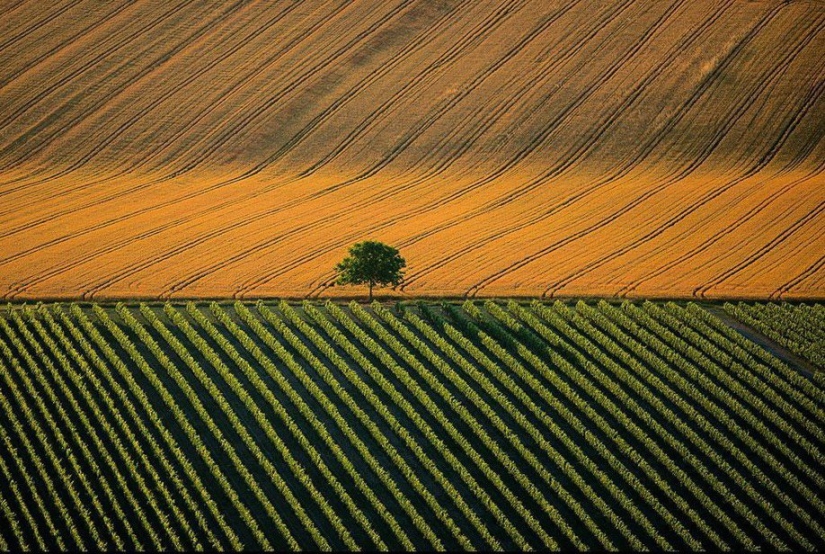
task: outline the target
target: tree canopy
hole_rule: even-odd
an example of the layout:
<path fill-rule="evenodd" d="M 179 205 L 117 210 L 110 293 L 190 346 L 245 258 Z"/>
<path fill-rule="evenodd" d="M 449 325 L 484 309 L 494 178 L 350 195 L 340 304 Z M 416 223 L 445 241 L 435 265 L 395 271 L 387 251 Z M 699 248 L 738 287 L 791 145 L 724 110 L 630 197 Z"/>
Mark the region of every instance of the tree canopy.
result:
<path fill-rule="evenodd" d="M 354 244 L 349 250 L 349 255 L 335 267 L 338 273 L 337 284 L 346 285 L 350 284 L 359 285 L 367 284 L 369 288 L 369 301 L 373 299 L 373 286 L 396 286 L 403 281 L 403 268 L 407 265 L 396 248 L 377 241 L 364 241 Z"/>

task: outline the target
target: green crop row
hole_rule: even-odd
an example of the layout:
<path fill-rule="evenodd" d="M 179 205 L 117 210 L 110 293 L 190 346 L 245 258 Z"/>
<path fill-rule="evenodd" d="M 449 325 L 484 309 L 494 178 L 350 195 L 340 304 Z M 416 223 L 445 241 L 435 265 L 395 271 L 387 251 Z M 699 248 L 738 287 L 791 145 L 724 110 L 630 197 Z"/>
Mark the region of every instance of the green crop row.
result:
<path fill-rule="evenodd" d="M 120 406 L 124 408 L 141 433 L 142 437 L 150 446 L 154 458 L 161 463 L 163 474 L 173 485 L 207 537 L 210 545 L 219 550 L 225 544 L 215 535 L 213 527 L 218 526 L 234 549 L 242 548 L 242 544 L 236 533 L 227 525 L 223 514 L 213 496 L 207 489 L 196 470 L 158 411 L 153 408 L 145 390 L 137 383 L 134 376 L 109 343 L 81 310 L 74 304 L 70 309 L 73 320 L 59 307 L 54 310 L 61 322 L 94 365 L 97 375 L 102 375 L 106 382 L 100 387 L 106 387 L 114 393 Z M 165 452 L 164 446 L 170 451 L 199 496 L 195 499 Z M 173 513 L 181 520 L 187 520 L 174 501 L 169 500 Z M 204 505 L 214 518 L 215 524 L 209 522 L 203 512 Z M 151 422 L 154 430 L 148 428 L 143 421 L 143 415 Z M 127 383 L 125 389 L 114 376 L 118 375 Z M 155 433 L 161 437 L 163 446 L 157 442 Z M 98 346 L 103 355 L 103 359 L 93 347 Z M 137 401 L 130 399 L 130 392 Z"/>
<path fill-rule="evenodd" d="M 801 307 L 781 306 L 774 304 L 750 304 L 739 302 L 738 304 L 724 303 L 725 311 L 798 355 L 803 357 L 818 366 L 817 375 L 821 375 L 825 368 L 825 316 L 820 312 Z"/>
<path fill-rule="evenodd" d="M 165 479 L 180 479 L 166 461 L 166 465 L 173 474 L 165 472 L 163 478 L 150 461 L 151 459 L 121 410 L 121 405 L 116 402 L 87 361 L 76 348 L 49 311 L 42 304 L 38 310 L 38 315 L 43 318 L 52 333 L 59 343 L 52 348 L 56 355 L 60 349 L 65 349 L 80 371 L 75 370 L 67 361 L 64 356 L 59 356 L 67 373 L 81 392 L 89 405 L 94 407 L 99 423 L 119 451 L 127 467 L 132 470 L 133 477 L 157 514 L 162 512 L 159 501 L 155 498 L 154 490 L 158 490 L 174 519 L 167 518 L 165 524 L 169 527 L 179 527 L 189 539 L 190 547 L 196 550 L 204 549 L 199 539 L 189 523 L 188 518 L 183 516 L 166 484 Z M 116 420 L 117 425 L 112 425 L 102 413 L 102 408 L 97 406 L 100 399 Z M 137 470 L 138 465 L 153 479 L 150 486 Z M 119 438 L 124 438 L 135 452 L 134 456 L 130 455 Z M 165 454 L 154 443 L 153 452 L 160 458 L 165 458 Z M 145 431 L 142 437 L 152 444 L 155 439 Z M 133 424 L 140 421 L 135 417 L 130 420 Z M 92 391 L 86 386 L 87 382 L 93 387 Z"/>
<path fill-rule="evenodd" d="M 331 550 L 459 549 L 814 550 L 825 548 L 825 480 L 820 467 L 825 445 L 823 388 L 804 363 L 783 362 L 726 324 L 730 319 L 693 303 L 480 302 L 388 305 L 258 303 L 254 304 L 70 306 L 9 306 L 0 319 L 0 550 L 228 550 L 285 548 Z M 822 340 L 823 306 L 739 304 L 736 308 L 786 329 L 797 340 Z"/>
<path fill-rule="evenodd" d="M 750 510 L 737 493 L 730 490 L 710 467 L 694 453 L 701 453 L 703 457 L 713 463 L 713 468 L 723 471 L 738 487 L 781 521 L 785 521 L 748 481 L 678 413 L 661 399 L 654 391 L 692 414 L 696 422 L 702 424 L 708 423 L 691 406 L 679 399 L 666 383 L 645 366 L 637 365 L 634 373 L 626 371 L 592 341 L 587 330 L 578 330 L 573 325 L 581 324 L 582 318 L 569 308 L 559 303 L 555 303 L 552 310 L 544 308 L 538 313 L 553 324 L 577 346 L 576 355 L 589 374 L 605 386 L 612 386 L 615 393 L 623 399 L 622 404 L 638 416 L 648 418 L 648 423 L 660 438 L 673 449 L 679 451 L 710 487 L 729 503 L 742 518 L 750 517 Z M 764 539 L 777 549 L 788 547 L 760 518 L 752 522 Z M 626 386 L 650 408 L 644 407 L 633 397 L 620 388 L 619 383 Z M 656 369 L 666 371 L 670 367 L 661 361 Z M 666 422 L 672 431 L 664 427 L 660 421 Z M 716 430 L 711 426 L 705 425 L 703 429 Z M 728 438 L 720 434 L 720 439 L 727 442 Z M 677 437 L 674 431 L 684 438 Z"/>
<path fill-rule="evenodd" d="M 374 311 L 391 325 L 392 329 L 411 344 L 454 386 L 479 409 L 522 458 L 542 479 L 549 487 L 577 509 L 582 509 L 572 499 L 572 495 L 557 481 L 538 458 L 529 450 L 489 404 L 457 373 L 423 341 L 419 339 L 387 310 L 375 303 Z M 609 519 L 634 548 L 642 548 L 642 544 L 612 510 L 592 489 L 589 484 L 563 456 L 521 414 L 517 413 L 506 399 L 497 394 L 497 407 L 501 407 L 518 422 L 554 461 L 564 474 L 594 502 L 603 516 Z M 409 311 L 405 316 L 423 335 L 466 371 L 470 370 L 470 364 L 453 349 L 443 338 Z M 508 467 L 517 481 L 521 484 L 558 526 L 562 525 L 558 511 L 554 509 L 512 461 Z M 478 434 L 484 434 L 485 423 L 471 419 L 461 402 L 454 403 L 460 415 Z M 610 548 L 614 546 L 603 535 L 599 540 L 604 540 Z M 436 384 L 437 389 L 443 392 L 447 391 L 442 384 Z M 421 374 L 428 375 L 427 371 L 417 364 Z M 484 392 L 490 392 L 489 386 Z"/>
<path fill-rule="evenodd" d="M 585 339 L 564 323 L 558 314 L 541 306 L 535 305 L 532 311 L 544 321 L 534 318 L 524 320 L 528 324 L 532 323 L 532 329 L 547 342 L 530 341 L 534 349 L 546 355 L 551 363 L 582 390 L 595 400 L 605 413 L 610 414 L 638 441 L 651 451 L 657 461 L 664 464 L 671 473 L 678 476 L 681 483 L 736 537 L 740 544 L 756 546 L 728 516 L 724 511 L 708 498 L 704 487 L 699 486 L 657 443 L 648 433 L 653 432 L 685 459 L 697 461 L 688 448 L 675 438 L 649 413 L 638 405 L 617 382 L 609 378 L 594 364 L 581 355 L 579 351 L 542 322 L 554 323 L 559 330 L 580 347 L 585 344 Z M 515 344 L 517 353 L 529 363 L 545 379 L 553 383 L 559 390 L 566 391 L 566 396 L 576 399 L 578 395 L 542 359 L 520 342 L 511 339 Z M 629 408 L 644 423 L 647 429 L 640 427 L 624 411 Z M 517 331 L 521 325 L 512 318 L 498 320 L 510 326 L 511 330 Z M 615 433 L 607 421 L 600 426 L 604 433 L 610 436 Z M 597 387 L 596 382 L 606 389 L 619 403 L 614 402 Z M 576 403 L 583 408 L 590 403 L 582 399 Z M 562 352 L 576 360 L 576 365 L 569 362 Z M 697 463 L 699 471 L 709 472 Z M 531 335 L 525 334 L 527 341 Z M 582 372 L 576 366 L 584 368 Z"/>
<path fill-rule="evenodd" d="M 580 416 L 568 409 L 565 403 L 557 401 L 516 359 L 511 356 L 487 334 L 476 328 L 472 333 L 481 339 L 482 343 L 535 393 L 539 393 L 553 409 L 553 412 L 544 411 L 513 378 L 453 326 L 443 320 L 438 320 L 447 336 L 479 363 L 505 390 L 519 400 L 528 411 L 542 423 L 544 427 L 572 453 L 577 461 L 586 467 L 600 482 L 604 480 L 603 471 L 593 467 L 596 463 L 583 452 L 574 439 L 556 423 L 553 413 L 557 414 L 581 436 L 610 466 L 619 475 L 665 520 L 669 522 L 674 530 L 691 546 L 699 549 L 701 545 L 685 528 L 650 492 L 599 438 L 586 428 Z M 500 397 L 501 391 L 494 391 L 494 386 L 486 376 L 468 363 L 461 363 L 462 367 L 492 396 Z M 646 470 L 651 470 L 650 465 L 624 441 L 617 437 L 616 446 L 635 463 L 644 466 Z M 544 450 L 550 452 L 551 445 L 546 445 L 540 430 L 533 428 L 520 415 L 513 415 Z M 594 423 L 604 428 L 604 420 L 587 407 L 586 403 L 579 403 L 580 412 L 592 417 Z M 666 539 L 661 534 L 647 530 L 657 544 L 665 543 Z M 650 471 L 657 481 L 663 481 L 654 471 Z M 579 396 L 572 396 L 567 398 L 575 403 Z M 611 491 L 616 496 L 620 493 Z"/>
<path fill-rule="evenodd" d="M 402 474 L 406 476 L 414 490 L 424 492 L 423 487 L 388 439 L 347 390 L 336 380 L 328 367 L 277 317 L 263 303 L 258 303 L 257 310 L 318 373 L 324 382 L 355 416 Z M 349 423 L 319 386 L 309 379 L 305 372 L 301 371 L 296 375 L 313 396 L 335 420 L 339 427 L 408 516 L 416 527 L 435 549 L 442 550 L 444 546 L 431 527 L 406 495 L 399 488 L 391 473 L 380 464 L 375 455 L 358 436 Z M 352 377 L 351 369 L 328 342 L 301 318 L 293 308 L 283 301 L 280 306 L 281 313 L 345 376 Z M 383 509 L 381 514 L 387 521 L 405 547 L 412 544 L 404 529 L 398 524 L 390 511 Z M 420 496 L 427 502 L 433 502 L 433 498 L 428 492 Z M 368 392 L 361 380 L 349 379 L 356 384 L 361 384 L 361 391 Z M 437 512 L 442 509 L 434 502 L 431 506 Z M 380 505 L 380 498 L 373 501 L 377 509 Z"/>
<path fill-rule="evenodd" d="M 70 445 L 69 441 L 54 417 L 55 410 L 72 435 L 76 434 L 72 420 L 67 416 L 61 401 L 51 398 L 53 410 L 49 408 L 32 380 L 32 376 L 43 383 L 44 377 L 39 365 L 28 351 L 20 338 L 4 319 L 0 319 L 0 326 L 9 338 L 16 352 L 22 356 L 28 367 L 28 371 L 23 369 L 14 357 L 5 341 L 0 340 L 0 348 L 10 361 L 17 377 L 23 384 L 23 392 L 8 373 L 4 372 L 3 376 L 16 401 L 25 414 L 24 420 L 34 432 L 56 471 L 59 482 L 63 483 L 76 511 L 81 517 L 93 545 L 100 550 L 110 548 L 121 540 L 116 533 L 112 531 L 112 524 L 92 485 L 93 477 L 88 475 L 77 455 L 84 455 L 87 461 L 93 459 L 85 442 L 81 443 L 76 450 Z M 94 508 L 101 511 L 104 525 L 111 535 L 107 540 L 92 517 L 92 512 L 84 498 L 89 498 Z M 72 533 L 79 549 L 88 548 L 77 527 L 71 526 Z M 23 395 L 24 390 L 36 407 L 39 416 L 34 415 L 34 411 Z M 74 480 L 69 478 L 70 472 L 80 482 L 81 490 L 74 486 Z M 11 410 L 7 408 L 7 415 L 12 422 L 17 418 Z M 68 461 L 70 469 L 60 462 L 64 459 Z M 26 449 L 35 457 L 34 450 Z M 53 496 L 59 498 L 55 490 Z M 65 506 L 61 510 L 65 516 Z"/>
<path fill-rule="evenodd" d="M 350 459 L 344 452 L 313 411 L 283 376 L 267 361 L 264 367 L 271 370 L 271 375 L 290 399 L 299 411 L 319 435 L 360 491 L 370 502 L 372 506 L 391 527 L 401 542 L 407 547 L 413 546 L 395 519 L 367 484 Z M 291 372 L 335 420 L 339 428 L 349 428 L 335 407 L 300 366 L 289 352 L 244 305 L 239 302 L 235 304 L 235 311 L 243 322 L 252 330 L 256 337 L 269 347 Z M 319 466 L 326 475 L 328 480 L 347 506 L 349 512 L 367 533 L 377 548 L 386 550 L 387 546 L 367 518 L 331 471 L 321 462 Z M 298 339 L 288 341 L 306 358 L 312 356 Z M 256 346 L 253 350 L 253 355 L 260 359 L 266 359 L 261 349 Z M 308 449 L 313 448 L 300 431 L 296 429 L 299 440 L 306 443 Z M 234 335 L 242 331 L 233 323 L 230 330 Z M 279 325 L 281 336 L 290 331 Z M 226 319 L 226 315 L 218 311 L 219 319 Z M 350 439 L 355 435 L 346 433 Z M 324 366 L 318 362 L 315 367 Z"/>
<path fill-rule="evenodd" d="M 119 494 L 124 496 L 155 548 L 161 548 L 163 544 L 142 504 L 146 502 L 160 521 L 173 548 L 183 548 L 175 527 L 169 525 L 168 518 L 160 506 L 154 493 L 137 470 L 136 462 L 126 449 L 121 439 L 121 434 L 114 429 L 105 418 L 95 396 L 90 393 L 83 378 L 77 374 L 68 359 L 68 344 L 58 345 L 46 331 L 30 309 L 23 310 L 39 337 L 33 337 L 28 331 L 24 334 L 43 361 L 57 383 L 61 399 L 73 408 L 75 417 L 81 421 L 85 432 L 82 436 L 90 437 L 109 470 L 114 475 Z M 99 479 L 99 483 L 118 517 L 136 548 L 142 548 L 141 544 L 121 506 L 118 498 L 106 479 Z M 64 380 L 63 375 L 68 376 L 94 417 L 92 422 Z M 41 341 L 59 362 L 62 372 L 57 370 L 39 346 Z M 107 437 L 113 443 L 117 458 L 111 455 L 100 435 Z M 100 470 L 95 463 L 90 463 L 95 475 L 100 477 Z M 21 330 L 28 330 L 18 315 L 16 320 Z M 133 492 L 132 487 L 136 487 L 139 494 Z M 125 476 L 120 467 L 129 473 Z"/>
<path fill-rule="evenodd" d="M 95 306 L 95 313 L 105 327 L 109 331 L 150 383 L 185 434 L 229 500 L 262 548 L 272 547 L 250 510 L 241 501 L 238 493 L 214 458 L 210 449 L 205 445 L 201 436 L 189 420 L 189 417 L 157 375 L 156 371 L 139 352 L 134 344 L 101 307 Z M 163 366 L 171 366 L 167 356 L 133 317 L 121 309 L 121 314 L 127 314 L 125 320 L 127 324 L 149 348 Z M 232 459 L 234 466 L 246 476 L 247 472 L 245 467 L 236 456 L 232 457 L 233 448 L 223 436 L 198 400 L 195 406 L 201 416 L 205 416 L 207 426 L 211 422 L 211 429 L 220 445 Z"/>
<path fill-rule="evenodd" d="M 68 473 L 56 454 L 44 427 L 53 427 L 51 420 L 46 426 L 34 423 L 27 430 L 19 419 L 38 421 L 41 415 L 35 414 L 31 407 L 21 400 L 21 393 L 3 367 L 4 380 L 18 404 L 17 411 L 13 409 L 5 392 L 0 396 L 7 423 L 13 430 L 27 457 L 37 471 L 37 480 L 32 476 L 26 466 L 21 465 L 19 469 L 24 475 L 33 493 L 37 490 L 36 483 L 38 479 L 44 485 L 49 496 L 39 500 L 38 507 L 43 515 L 50 518 L 49 527 L 56 535 L 55 539 L 58 544 L 66 544 L 66 539 L 57 528 L 51 515 L 51 506 L 56 507 L 59 521 L 67 528 L 76 548 L 83 549 L 88 542 L 81 534 L 76 518 L 80 515 L 88 527 L 89 523 L 89 510 L 79 503 L 79 497 L 73 482 L 68 480 Z M 8 450 L 14 452 L 14 447 L 7 430 L 3 429 L 3 440 Z M 32 435 L 46 455 L 46 462 L 40 455 L 32 441 Z M 69 508 L 63 498 L 67 491 L 74 505 Z M 51 474 L 55 473 L 58 481 L 63 486 L 59 490 Z M 70 452 L 66 452 L 67 457 L 74 455 Z M 52 471 L 47 466 L 47 461 L 51 465 Z M 101 538 L 98 544 L 104 543 Z"/>

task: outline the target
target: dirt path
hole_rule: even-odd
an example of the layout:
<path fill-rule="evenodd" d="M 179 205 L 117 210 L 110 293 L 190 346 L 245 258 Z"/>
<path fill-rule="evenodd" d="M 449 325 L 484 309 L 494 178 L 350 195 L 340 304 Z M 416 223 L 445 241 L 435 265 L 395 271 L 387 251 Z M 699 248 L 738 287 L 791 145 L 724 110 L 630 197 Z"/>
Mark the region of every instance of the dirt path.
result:
<path fill-rule="evenodd" d="M 705 305 L 704 308 L 712 314 L 717 317 L 730 327 L 737 331 L 745 337 L 771 353 L 792 368 L 798 371 L 807 377 L 811 377 L 818 369 L 815 365 L 772 340 L 753 328 L 728 315 L 720 305 Z"/>

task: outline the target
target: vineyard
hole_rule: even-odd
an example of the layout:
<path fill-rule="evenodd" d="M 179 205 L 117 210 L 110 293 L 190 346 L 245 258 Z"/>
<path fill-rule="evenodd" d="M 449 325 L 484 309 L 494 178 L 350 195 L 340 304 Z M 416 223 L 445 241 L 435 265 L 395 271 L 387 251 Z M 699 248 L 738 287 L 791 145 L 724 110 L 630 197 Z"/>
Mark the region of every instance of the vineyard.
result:
<path fill-rule="evenodd" d="M 821 363 L 813 374 L 787 364 L 741 334 L 707 308 L 694 303 L 514 302 L 359 304 L 262 302 L 251 303 L 50 304 L 6 305 L 0 319 L 0 550 L 378 549 L 825 550 L 825 420 Z M 729 305 L 723 308 L 785 346 L 822 344 L 823 305 Z"/>
<path fill-rule="evenodd" d="M 805 305 L 794 306 L 781 304 L 749 305 L 742 303 L 735 305 L 726 302 L 724 308 L 728 313 L 761 332 L 764 335 L 806 359 L 817 366 L 825 368 L 825 310 L 822 305 L 809 306 Z M 822 374 L 818 373 L 817 377 L 821 378 Z"/>
<path fill-rule="evenodd" d="M 0 8 L 0 296 L 9 301 L 56 300 L 350 297 L 358 293 L 331 287 L 334 266 L 353 242 L 371 238 L 399 247 L 411 268 L 406 283 L 392 293 L 397 297 L 575 297 L 787 299 L 825 299 L 825 4 L 820 0 L 242 0 L 207 2 L 200 0 L 4 0 Z"/>

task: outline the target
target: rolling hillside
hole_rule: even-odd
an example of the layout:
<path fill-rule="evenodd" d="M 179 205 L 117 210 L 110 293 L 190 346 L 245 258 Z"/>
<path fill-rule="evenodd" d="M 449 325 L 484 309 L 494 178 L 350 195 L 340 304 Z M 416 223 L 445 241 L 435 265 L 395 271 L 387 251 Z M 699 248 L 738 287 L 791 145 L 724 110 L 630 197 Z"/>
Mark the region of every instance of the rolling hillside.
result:
<path fill-rule="evenodd" d="M 408 260 L 408 282 L 398 293 L 413 295 L 601 296 L 787 298 L 825 298 L 825 2 L 810 0 L 558 0 L 436 0 L 174 1 L 8 0 L 0 8 L 0 291 L 5 299 L 146 297 L 289 296 L 353 294 L 355 289 L 327 289 L 334 265 L 352 243 L 369 237 L 394 244 Z"/>

